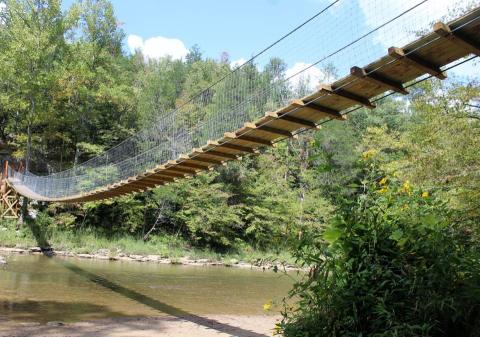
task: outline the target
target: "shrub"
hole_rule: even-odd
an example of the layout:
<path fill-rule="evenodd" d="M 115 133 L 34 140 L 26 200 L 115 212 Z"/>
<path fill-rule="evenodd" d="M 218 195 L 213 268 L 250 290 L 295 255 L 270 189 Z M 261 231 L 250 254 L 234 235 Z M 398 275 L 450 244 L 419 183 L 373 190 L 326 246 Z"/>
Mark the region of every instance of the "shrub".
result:
<path fill-rule="evenodd" d="M 341 200 L 337 214 L 320 233 L 309 233 L 298 242 L 293 252 L 298 261 L 310 268 L 310 272 L 296 284 L 290 295 L 299 299 L 297 307 L 285 309 L 283 322 L 277 328 L 287 336 L 356 336 L 480 336 L 480 256 L 477 242 L 472 239 L 472 233 L 458 224 L 450 222 L 451 214 L 445 205 L 427 192 L 413 188 L 408 182 L 399 182 L 393 178 L 383 178 L 374 168 L 374 163 L 369 163 L 369 168 L 355 198 Z"/>

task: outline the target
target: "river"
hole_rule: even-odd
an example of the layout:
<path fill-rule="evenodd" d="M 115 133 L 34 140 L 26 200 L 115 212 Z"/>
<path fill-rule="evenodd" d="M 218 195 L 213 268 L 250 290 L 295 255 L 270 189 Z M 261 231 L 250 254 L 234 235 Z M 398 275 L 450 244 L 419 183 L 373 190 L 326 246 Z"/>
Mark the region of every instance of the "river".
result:
<path fill-rule="evenodd" d="M 220 267 L 205 267 L 93 260 L 55 257 L 51 258 L 40 255 L 11 255 L 7 257 L 8 264 L 0 270 L 0 322 L 15 322 L 45 324 L 56 322 L 66 323 L 127 317 L 154 317 L 167 315 L 171 317 L 214 317 L 219 315 L 232 316 L 261 316 L 278 314 L 281 307 L 281 301 L 292 285 L 292 277 L 281 273 L 243 269 Z M 265 313 L 263 305 L 273 301 L 272 311 Z"/>

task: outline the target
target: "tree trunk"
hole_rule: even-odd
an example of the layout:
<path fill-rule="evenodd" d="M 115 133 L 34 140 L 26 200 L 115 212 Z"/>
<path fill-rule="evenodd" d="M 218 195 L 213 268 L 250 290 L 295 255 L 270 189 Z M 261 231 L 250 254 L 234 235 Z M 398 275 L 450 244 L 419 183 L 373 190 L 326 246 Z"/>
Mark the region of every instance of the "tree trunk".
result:
<path fill-rule="evenodd" d="M 32 136 L 31 123 L 29 120 L 27 128 L 27 151 L 25 161 L 25 173 L 28 173 L 30 170 L 31 152 L 32 146 Z M 19 218 L 17 222 L 17 230 L 20 229 L 25 222 L 27 218 L 28 214 L 28 203 L 29 201 L 27 197 L 23 197 L 21 210 Z M 32 98 L 31 103 L 32 116 L 34 115 L 35 109 L 35 103 Z"/>

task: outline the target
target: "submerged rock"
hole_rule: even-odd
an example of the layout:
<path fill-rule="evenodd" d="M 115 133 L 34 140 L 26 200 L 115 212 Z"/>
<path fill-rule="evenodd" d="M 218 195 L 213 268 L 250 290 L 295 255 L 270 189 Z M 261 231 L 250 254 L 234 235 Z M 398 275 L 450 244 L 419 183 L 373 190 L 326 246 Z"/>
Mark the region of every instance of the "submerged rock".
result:
<path fill-rule="evenodd" d="M 94 255 L 90 254 L 77 254 L 76 256 L 80 258 L 86 258 L 90 259 L 94 257 Z"/>
<path fill-rule="evenodd" d="M 52 326 L 59 327 L 57 326 L 62 326 L 66 325 L 62 322 L 50 321 L 52 322 L 47 322 L 46 325 L 48 326 Z"/>

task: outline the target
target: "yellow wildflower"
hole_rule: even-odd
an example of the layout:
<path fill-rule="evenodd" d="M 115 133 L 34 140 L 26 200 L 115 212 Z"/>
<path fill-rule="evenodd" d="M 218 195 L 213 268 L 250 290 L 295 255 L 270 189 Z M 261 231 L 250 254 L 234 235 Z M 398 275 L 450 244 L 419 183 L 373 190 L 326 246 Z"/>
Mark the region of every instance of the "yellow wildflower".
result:
<path fill-rule="evenodd" d="M 429 196 L 429 192 L 428 191 L 424 191 L 422 194 L 423 199 L 424 198 L 428 198 Z"/>
<path fill-rule="evenodd" d="M 385 177 L 381 179 L 379 183 L 381 185 L 386 185 L 387 181 L 387 177 Z"/>
<path fill-rule="evenodd" d="M 407 182 L 406 180 L 402 186 L 401 192 L 406 193 L 409 195 L 411 195 L 412 189 L 409 181 L 407 179 Z"/>
<path fill-rule="evenodd" d="M 363 159 L 369 159 L 373 157 L 377 154 L 377 151 L 375 150 L 368 150 L 362 153 L 362 155 Z"/>
<path fill-rule="evenodd" d="M 384 194 L 385 193 L 388 191 L 388 187 L 386 186 L 382 187 L 379 191 L 378 189 L 378 193 Z"/>
<path fill-rule="evenodd" d="M 263 304 L 263 310 L 266 311 L 270 311 L 270 310 L 272 306 L 272 302 L 271 300 L 267 302 L 268 303 Z"/>
<path fill-rule="evenodd" d="M 276 324 L 274 328 L 273 329 L 272 335 L 275 336 L 275 335 L 279 335 L 281 331 L 281 327 L 280 324 Z"/>

